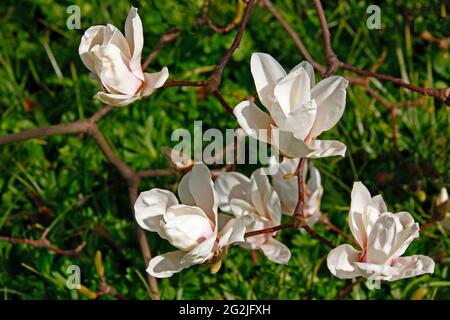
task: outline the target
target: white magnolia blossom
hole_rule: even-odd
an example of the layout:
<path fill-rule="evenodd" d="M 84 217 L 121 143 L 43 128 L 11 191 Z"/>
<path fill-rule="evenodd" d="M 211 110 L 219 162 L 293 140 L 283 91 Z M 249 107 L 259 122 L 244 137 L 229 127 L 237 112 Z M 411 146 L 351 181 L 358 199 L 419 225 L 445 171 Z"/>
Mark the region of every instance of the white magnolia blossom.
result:
<path fill-rule="evenodd" d="M 190 172 L 183 177 L 180 182 L 178 192 L 181 204 L 172 192 L 156 188 L 141 193 L 137 199 L 134 207 L 136 220 L 143 229 L 156 232 L 179 250 L 163 254 L 155 257 L 150 260 L 147 271 L 150 275 L 160 278 L 168 277 L 190 266 L 207 262 L 215 263 L 220 261 L 224 248 L 236 242 L 244 241 L 245 226 L 241 219 L 221 219 L 217 214 L 218 203 L 209 169 L 203 164 L 195 164 Z"/>
<path fill-rule="evenodd" d="M 270 184 L 267 176 L 263 174 L 263 170 L 259 169 L 254 171 L 250 178 L 236 172 L 224 172 L 220 174 L 215 183 L 215 188 L 219 198 L 219 208 L 224 212 L 230 213 L 236 217 L 245 219 L 246 232 L 259 230 L 279 225 L 281 221 L 281 207 L 278 195 Z M 277 263 L 282 263 L 287 264 L 291 256 L 289 248 L 275 239 L 272 232 L 248 237 L 240 245 L 246 248 L 253 249 L 259 249 L 271 260 Z"/>
<path fill-rule="evenodd" d="M 314 139 L 322 133 L 334 127 L 344 112 L 346 100 L 346 89 L 349 82 L 340 76 L 331 76 L 315 84 L 315 76 L 313 67 L 306 61 L 300 63 L 287 74 L 280 64 L 269 54 L 261 53 L 254 53 L 251 58 L 251 71 L 261 103 L 266 107 L 270 114 L 265 113 L 250 101 L 243 101 L 234 108 L 234 113 L 240 125 L 249 136 L 270 144 L 282 155 L 289 158 L 297 158 L 301 157 L 316 158 L 335 156 L 344 156 L 347 147 L 343 143 L 333 140 L 320 140 Z"/>
<path fill-rule="evenodd" d="M 161 87 L 165 82 L 170 74 L 165 66 L 160 72 L 154 73 L 144 73 L 142 69 L 141 58 L 144 40 L 142 24 L 136 8 L 132 7 L 126 20 L 125 27 L 125 36 L 114 26 L 110 24 L 93 26 L 88 29 L 82 37 L 79 49 L 79 54 L 81 59 L 84 64 L 91 72 L 92 76 L 99 84 L 102 89 L 95 97 L 107 104 L 115 106 L 124 106 L 136 100 L 149 95 L 157 88 Z"/>
<path fill-rule="evenodd" d="M 299 162 L 299 158 L 289 159 L 286 157 L 278 167 L 277 173 L 272 176 L 272 181 L 273 187 L 279 195 L 283 212 L 289 215 L 293 215 L 296 206 L 298 201 L 298 180 L 295 174 Z M 307 224 L 311 226 L 319 220 L 321 214 L 320 209 L 321 198 L 323 193 L 323 188 L 321 184 L 321 176 L 319 170 L 311 163 L 305 163 L 303 176 L 306 177 L 309 170 L 309 178 L 305 184 L 304 207 L 304 212 Z"/>
<path fill-rule="evenodd" d="M 410 243 L 419 236 L 419 226 L 408 212 L 400 212 L 395 214 L 388 212 L 385 203 L 380 195 L 372 198 L 366 187 L 360 182 L 355 182 L 352 190 L 349 217 L 350 228 L 355 239 L 361 249 L 357 250 L 347 244 L 341 245 L 329 252 L 327 259 L 327 265 L 332 274 L 342 279 L 360 276 L 374 280 L 382 280 L 393 281 L 428 273 L 433 273 L 435 264 L 431 258 L 421 255 L 417 255 L 402 257 Z"/>

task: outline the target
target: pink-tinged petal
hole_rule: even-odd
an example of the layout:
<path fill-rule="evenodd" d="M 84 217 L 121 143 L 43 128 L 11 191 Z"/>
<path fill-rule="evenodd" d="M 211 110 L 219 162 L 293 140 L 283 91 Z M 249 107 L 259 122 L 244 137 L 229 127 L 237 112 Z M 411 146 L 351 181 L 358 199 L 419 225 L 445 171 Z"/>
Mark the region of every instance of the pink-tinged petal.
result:
<path fill-rule="evenodd" d="M 321 81 L 311 89 L 311 98 L 315 100 L 317 105 L 317 115 L 313 126 L 310 133 L 311 138 L 319 135 L 324 131 L 326 131 L 334 127 L 341 117 L 344 111 L 346 102 L 346 89 L 348 85 L 348 81 L 339 76 L 331 76 Z"/>
<path fill-rule="evenodd" d="M 251 196 L 252 202 L 257 211 L 259 215 L 264 217 L 271 221 L 275 225 L 280 224 L 281 220 L 281 206 L 279 198 L 276 192 L 272 187 L 269 182 L 268 176 L 263 174 L 263 169 L 257 169 L 252 173 L 251 178 Z"/>
<path fill-rule="evenodd" d="M 86 30 L 81 39 L 79 47 L 79 54 L 81 59 L 83 63 L 91 72 L 95 72 L 94 63 L 95 65 L 95 56 L 90 51 L 93 47 L 97 45 L 101 45 L 103 42 L 105 26 L 92 26 Z"/>
<path fill-rule="evenodd" d="M 140 93 L 141 96 L 147 96 L 153 93 L 156 88 L 158 88 L 162 87 L 168 78 L 169 76 L 169 72 L 167 67 L 163 67 L 163 68 L 160 72 L 152 73 L 144 73 L 144 84 Z"/>
<path fill-rule="evenodd" d="M 343 244 L 334 249 L 330 251 L 327 257 L 327 266 L 331 273 L 335 276 L 341 279 L 353 278 L 360 275 L 359 274 L 354 267 L 355 262 L 359 261 L 360 252 L 356 251 L 353 247 L 347 244 Z"/>
<path fill-rule="evenodd" d="M 310 100 L 302 105 L 298 106 L 291 110 L 289 114 L 286 115 L 280 106 L 278 102 L 276 102 L 272 105 L 271 112 L 272 119 L 280 130 L 291 132 L 296 138 L 301 139 L 305 139 L 309 132 L 314 122 L 316 114 L 316 105 L 314 101 Z"/>
<path fill-rule="evenodd" d="M 140 193 L 134 205 L 135 218 L 140 227 L 149 231 L 158 232 L 160 231 L 160 224 L 164 217 L 164 215 L 169 207 L 178 204 L 178 201 L 172 192 L 158 188 Z"/>
<path fill-rule="evenodd" d="M 315 84 L 315 74 L 313 66 L 307 61 L 302 61 L 302 62 L 293 68 L 290 72 L 291 73 L 292 73 L 301 68 L 305 69 L 308 74 L 310 82 L 310 88 L 312 88 Z"/>
<path fill-rule="evenodd" d="M 144 75 L 142 69 L 141 62 L 141 58 L 143 47 L 144 40 L 143 35 L 143 29 L 141 20 L 137 12 L 137 8 L 132 7 L 130 11 L 126 20 L 125 27 L 125 37 L 128 42 L 131 53 L 130 67 L 133 74 L 138 78 L 144 81 Z"/>
<path fill-rule="evenodd" d="M 189 266 L 181 264 L 181 260 L 186 253 L 182 251 L 178 250 L 178 251 L 169 252 L 159 256 L 152 258 L 149 263 L 148 267 L 146 271 L 152 276 L 158 278 L 165 278 L 170 277 L 174 274 L 180 271 Z"/>
<path fill-rule="evenodd" d="M 379 218 L 376 222 L 371 231 L 369 235 L 367 243 L 366 260 L 365 262 L 376 264 L 386 264 L 390 258 L 394 249 L 396 239 L 397 231 L 396 222 L 394 218 L 390 215 L 384 215 Z"/>
<path fill-rule="evenodd" d="M 307 103 L 307 102 L 311 100 L 310 87 L 310 80 L 308 74 L 305 69 L 301 68 L 293 72 L 292 72 L 280 81 L 277 84 L 274 89 L 274 93 L 276 100 L 280 105 L 285 115 L 287 115 L 291 112 L 296 108 Z"/>
<path fill-rule="evenodd" d="M 184 175 L 179 184 L 178 193 L 181 203 L 201 208 L 215 225 L 217 222 L 217 213 L 218 201 L 216 198 L 213 183 L 211 179 L 211 174 L 207 166 L 201 163 L 199 163 L 194 165 L 191 171 Z"/>
<path fill-rule="evenodd" d="M 430 257 L 421 255 L 412 255 L 414 256 L 400 257 L 394 260 L 392 266 L 399 269 L 396 273 L 386 280 L 391 281 L 407 278 L 424 274 L 428 273 L 432 274 L 434 271 L 435 263 Z"/>
<path fill-rule="evenodd" d="M 353 236 L 360 246 L 362 248 L 364 248 L 367 241 L 368 236 L 365 229 L 365 225 L 363 221 L 363 216 L 366 212 L 368 204 L 371 202 L 371 196 L 369 190 L 365 187 L 363 183 L 359 182 L 354 182 L 351 194 L 351 203 L 349 215 L 349 223 L 351 231 Z"/>
<path fill-rule="evenodd" d="M 249 101 L 243 101 L 236 106 L 233 110 L 233 112 L 239 124 L 246 134 L 253 138 L 264 142 L 269 143 L 270 139 L 270 134 L 272 121 L 270 116 L 257 107 L 253 102 Z"/>
<path fill-rule="evenodd" d="M 233 197 L 238 197 L 236 198 L 247 200 L 248 198 L 245 193 L 250 187 L 250 179 L 240 173 L 236 172 L 223 172 L 219 174 L 219 176 L 214 183 L 214 188 L 218 197 L 219 201 L 219 207 L 223 212 L 231 213 L 230 204 L 231 196 L 233 192 Z M 241 190 L 241 192 L 236 192 L 237 190 Z"/>
<path fill-rule="evenodd" d="M 246 233 L 247 232 L 255 231 L 275 226 L 271 221 L 264 217 L 260 216 L 256 213 L 249 213 L 241 217 L 244 221 L 246 229 Z M 273 234 L 264 233 L 264 234 L 255 235 L 245 238 L 245 243 L 241 244 L 242 247 L 249 249 L 259 249 L 262 245 L 266 243 L 268 238 L 270 238 Z"/>
<path fill-rule="evenodd" d="M 315 149 L 306 157 L 314 159 L 335 156 L 340 156 L 344 157 L 346 150 L 346 145 L 339 141 L 335 140 L 313 140 L 308 144 L 311 149 Z"/>
<path fill-rule="evenodd" d="M 293 133 L 286 131 L 280 130 L 272 125 L 271 136 L 271 143 L 278 151 L 279 149 L 280 154 L 288 158 L 298 158 L 302 157 L 307 156 L 313 152 L 314 150 L 301 139 L 295 137 Z"/>
<path fill-rule="evenodd" d="M 220 231 L 218 235 L 219 241 L 219 246 L 222 247 L 228 246 L 234 243 L 241 242 L 245 242 L 244 235 L 246 231 L 244 219 L 239 219 L 233 218 L 228 221 Z"/>
<path fill-rule="evenodd" d="M 291 257 L 291 253 L 288 247 L 287 246 L 271 237 L 269 238 L 268 238 L 265 244 L 261 245 L 260 249 L 261 249 L 266 257 L 270 260 L 276 263 L 283 264 L 288 264 L 289 261 Z"/>
<path fill-rule="evenodd" d="M 273 57 L 268 54 L 262 53 L 253 53 L 251 57 L 251 71 L 260 100 L 264 106 L 270 110 L 271 106 L 274 101 L 274 89 L 276 85 L 280 80 L 286 76 L 286 72 L 282 67 Z"/>
<path fill-rule="evenodd" d="M 113 94 L 109 93 L 102 92 L 100 91 L 93 97 L 98 99 L 104 103 L 108 105 L 120 107 L 125 106 L 139 99 L 139 97 L 134 95 Z"/>
<path fill-rule="evenodd" d="M 204 212 L 199 208 L 194 206 L 180 205 L 175 205 L 168 208 L 164 216 L 165 223 L 161 223 L 161 228 L 159 234 L 161 237 L 167 240 L 175 247 L 184 251 L 189 251 L 191 250 L 214 233 L 215 226 Z"/>
<path fill-rule="evenodd" d="M 211 258 L 214 254 L 214 249 L 216 244 L 217 234 L 217 226 L 214 233 L 197 246 L 191 251 L 185 255 L 181 261 L 183 265 L 184 264 L 191 265 L 196 264 L 200 264 Z"/>

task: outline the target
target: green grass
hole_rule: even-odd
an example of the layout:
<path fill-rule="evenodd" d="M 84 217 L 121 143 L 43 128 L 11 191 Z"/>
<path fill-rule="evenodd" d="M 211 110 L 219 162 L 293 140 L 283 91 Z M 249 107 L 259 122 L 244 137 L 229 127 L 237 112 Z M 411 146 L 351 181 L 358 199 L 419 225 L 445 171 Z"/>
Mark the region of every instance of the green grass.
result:
<path fill-rule="evenodd" d="M 82 135 L 59 136 L 0 146 L 0 234 L 38 239 L 44 227 L 51 226 L 50 241 L 62 248 L 72 248 L 83 240 L 88 244 L 79 257 L 64 257 L 43 249 L 0 242 L 0 293 L 6 299 L 87 299 L 83 294 L 65 288 L 66 268 L 74 263 L 82 268 L 82 284 L 94 291 L 98 288 L 99 279 L 94 266 L 95 251 L 102 251 L 107 282 L 129 298 L 149 299 L 145 273 L 130 214 L 126 184 L 90 138 Z M 393 150 L 390 114 L 360 87 L 350 87 L 346 111 L 338 126 L 323 137 L 341 140 L 348 146 L 347 157 L 323 159 L 314 163 L 322 171 L 324 190 L 322 209 L 336 225 L 349 232 L 346 220 L 353 180 L 362 180 L 374 194 L 381 192 L 391 211 L 409 211 L 420 224 L 426 222 L 433 213 L 433 198 L 442 186 L 449 187 L 450 121 L 448 107 L 428 97 L 420 107 L 400 111 L 398 118 L 398 153 Z M 127 1 L 75 1 L 81 8 L 81 30 L 66 29 L 67 8 L 73 1 L 35 0 L 21 1 L 3 0 L 0 9 L 2 30 L 0 34 L 0 135 L 90 117 L 102 104 L 92 97 L 98 90 L 78 56 L 78 45 L 84 30 L 95 24 L 114 23 L 121 31 L 131 4 Z M 450 82 L 450 57 L 435 45 L 421 40 L 417 33 L 427 30 L 437 37 L 449 37 L 449 8 L 437 1 L 384 1 L 381 6 L 382 30 L 367 30 L 366 23 L 368 1 L 323 1 L 332 34 L 333 49 L 342 60 L 357 67 L 369 69 L 385 50 L 386 59 L 378 71 L 403 78 L 418 86 L 443 87 Z M 327 248 L 305 233 L 288 230 L 282 232 L 281 239 L 291 248 L 292 258 L 288 266 L 275 265 L 259 254 L 258 265 L 253 265 L 248 251 L 235 247 L 231 248 L 219 273 L 214 275 L 204 266 L 195 266 L 159 283 L 162 299 L 334 299 L 347 282 L 334 278 L 326 267 Z M 100 122 L 99 126 L 120 157 L 135 170 L 169 167 L 159 150 L 163 146 L 173 146 L 169 136 L 175 128 L 193 128 L 193 120 L 203 120 L 204 127 L 235 128 L 237 123 L 232 115 L 225 113 L 219 103 L 211 97 L 204 98 L 196 88 L 165 88 L 128 107 L 115 110 Z M 144 56 L 150 52 L 163 32 L 175 25 L 184 31 L 182 36 L 162 49 L 149 70 L 156 71 L 167 65 L 173 80 L 199 80 L 207 76 L 200 67 L 215 65 L 233 40 L 236 29 L 227 34 L 214 34 L 208 28 L 194 26 L 194 20 L 201 15 L 202 0 L 177 1 L 134 1 L 144 25 L 145 41 Z M 240 47 L 226 67 L 221 88 L 226 100 L 233 106 L 255 92 L 249 65 L 251 53 L 257 51 L 270 53 L 289 69 L 303 59 L 281 25 L 263 8 L 256 5 Z M 450 299 L 449 266 L 450 240 L 445 230 L 435 227 L 422 234 L 408 249 L 407 254 L 423 254 L 431 256 L 436 262 L 435 274 L 383 284 L 380 290 L 369 290 L 364 284 L 358 287 L 347 297 L 357 299 L 409 299 L 418 288 L 427 288 L 425 299 Z M 273 1 L 275 5 L 289 21 L 315 59 L 324 62 L 319 20 L 310 1 Z M 374 81 L 373 85 L 389 102 L 398 103 L 418 99 L 419 95 L 384 82 Z M 210 16 L 219 25 L 224 25 L 234 17 L 234 2 L 212 1 Z M 145 179 L 140 189 L 145 190 L 154 187 L 176 190 L 177 177 Z M 154 234 L 148 234 L 153 254 L 168 252 L 170 245 Z M 38 195 L 53 214 L 52 218 L 43 215 L 28 195 L 30 191 Z M 337 243 L 346 242 L 318 225 L 315 229 Z M 415 34 L 410 33 L 402 11 L 412 13 Z M 38 105 L 29 112 L 23 107 L 26 100 L 34 101 Z M 418 190 L 426 193 L 426 201 L 419 201 Z M 240 165 L 238 171 L 249 173 L 252 168 Z M 51 65 L 52 54 L 58 69 Z"/>

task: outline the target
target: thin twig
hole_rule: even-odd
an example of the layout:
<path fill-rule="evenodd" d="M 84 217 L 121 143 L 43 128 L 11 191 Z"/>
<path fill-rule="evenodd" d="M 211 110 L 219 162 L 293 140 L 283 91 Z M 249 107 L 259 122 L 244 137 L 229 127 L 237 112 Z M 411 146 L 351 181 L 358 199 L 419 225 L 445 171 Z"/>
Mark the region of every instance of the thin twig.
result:
<path fill-rule="evenodd" d="M 162 35 L 160 39 L 146 59 L 142 66 L 142 70 L 146 70 L 150 64 L 164 46 L 164 45 L 173 41 L 180 35 L 180 31 L 176 28 L 171 28 L 166 32 Z"/>
<path fill-rule="evenodd" d="M 353 281 L 342 290 L 339 293 L 337 300 L 339 300 L 343 299 L 346 295 L 352 291 L 354 287 L 360 284 L 364 281 L 364 278 L 360 277 L 362 278 L 359 278 L 354 281 Z"/>
<path fill-rule="evenodd" d="M 74 249 L 70 249 L 66 250 L 60 248 L 52 244 L 47 238 L 48 233 L 50 229 L 46 229 L 38 240 L 23 238 L 8 237 L 4 236 L 0 236 L 0 241 L 4 241 L 13 244 L 24 244 L 36 247 L 46 248 L 58 254 L 66 256 L 77 256 L 85 246 L 87 244 L 84 242 L 79 245 Z"/>

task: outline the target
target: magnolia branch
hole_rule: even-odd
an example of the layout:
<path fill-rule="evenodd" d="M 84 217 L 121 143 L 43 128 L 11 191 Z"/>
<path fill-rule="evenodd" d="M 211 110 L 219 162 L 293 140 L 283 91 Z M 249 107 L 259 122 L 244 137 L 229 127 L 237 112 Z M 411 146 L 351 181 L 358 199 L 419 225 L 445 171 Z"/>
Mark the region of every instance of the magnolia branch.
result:
<path fill-rule="evenodd" d="M 226 33 L 230 31 L 241 21 L 244 5 L 244 0 L 237 0 L 235 16 L 226 26 L 220 27 L 214 24 L 209 17 L 209 0 L 204 0 L 203 9 L 203 16 L 197 20 L 197 24 L 202 25 L 206 24 L 212 31 L 219 33 Z"/>
<path fill-rule="evenodd" d="M 87 244 L 84 242 L 79 245 L 74 249 L 68 249 L 64 250 L 52 244 L 47 238 L 50 229 L 45 229 L 45 230 L 40 238 L 36 240 L 32 239 L 0 236 L 0 241 L 4 241 L 13 244 L 24 244 L 36 247 L 46 248 L 58 254 L 66 256 L 77 256 L 85 246 Z"/>
<path fill-rule="evenodd" d="M 338 59 L 332 48 L 331 41 L 331 36 L 323 8 L 320 0 L 314 0 L 314 4 L 320 21 L 322 32 L 325 56 L 327 64 L 327 69 L 324 75 L 325 77 L 331 75 L 338 69 L 342 69 L 367 77 L 375 78 L 393 83 L 394 85 L 402 87 L 426 96 L 432 96 L 443 101 L 448 105 L 450 105 L 450 86 L 446 88 L 424 88 L 415 86 L 403 81 L 402 79 L 387 75 L 364 70 L 345 64 Z"/>

